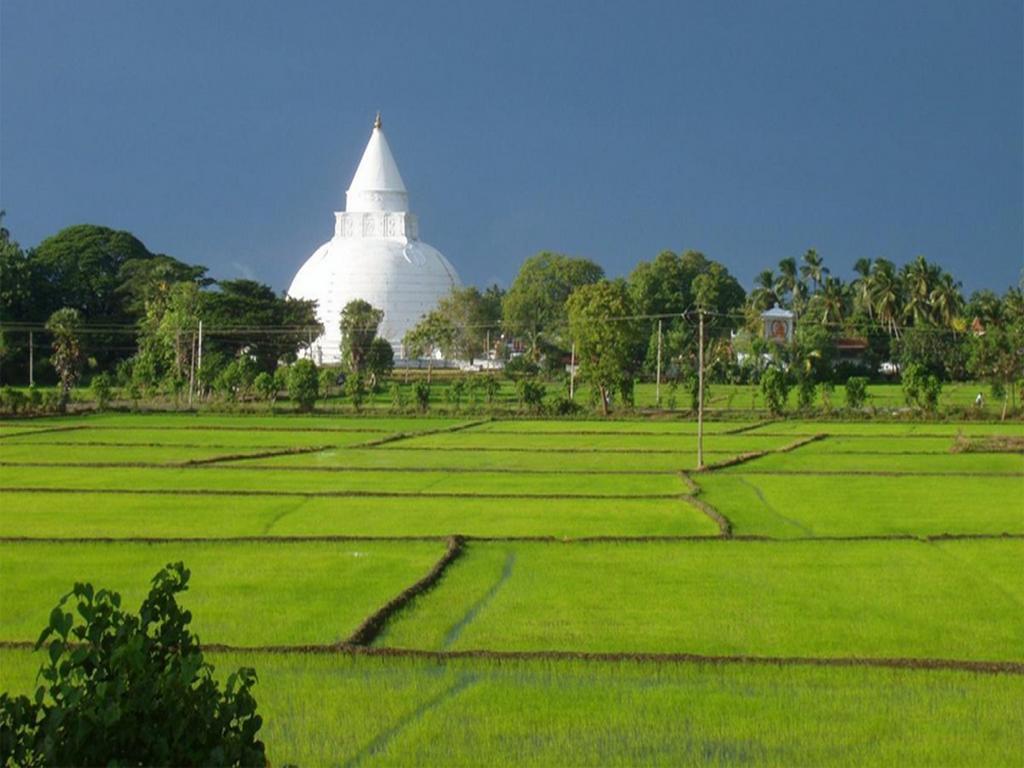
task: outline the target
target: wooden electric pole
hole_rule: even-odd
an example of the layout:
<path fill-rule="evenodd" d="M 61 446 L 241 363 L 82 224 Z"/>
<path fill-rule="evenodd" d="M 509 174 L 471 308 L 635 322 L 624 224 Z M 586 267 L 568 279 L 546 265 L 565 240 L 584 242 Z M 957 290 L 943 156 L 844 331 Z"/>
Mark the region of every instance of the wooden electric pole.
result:
<path fill-rule="evenodd" d="M 662 319 L 658 319 L 658 325 L 657 348 L 657 361 L 656 384 L 656 406 L 660 408 L 661 404 L 660 389 L 661 381 L 662 359 Z"/>
<path fill-rule="evenodd" d="M 574 383 L 576 368 L 576 344 L 574 340 L 571 348 L 570 371 L 570 400 L 574 400 Z"/>
<path fill-rule="evenodd" d="M 698 362 L 698 413 L 697 436 L 697 468 L 701 470 L 704 466 L 703 451 L 703 427 L 704 405 L 704 311 L 699 309 L 699 339 Z"/>
<path fill-rule="evenodd" d="M 34 386 L 34 336 L 33 331 L 29 330 L 29 385 L 30 387 Z"/>

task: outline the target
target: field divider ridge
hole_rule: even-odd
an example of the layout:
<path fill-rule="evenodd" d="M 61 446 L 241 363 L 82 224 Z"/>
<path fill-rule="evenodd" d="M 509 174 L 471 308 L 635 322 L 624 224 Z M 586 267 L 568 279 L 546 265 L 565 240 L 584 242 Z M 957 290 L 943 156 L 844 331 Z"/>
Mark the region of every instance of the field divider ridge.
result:
<path fill-rule="evenodd" d="M 933 471 L 921 470 L 892 471 L 888 470 L 869 470 L 847 469 L 837 470 L 815 469 L 745 469 L 735 474 L 740 475 L 813 476 L 838 476 L 915 477 L 954 477 L 977 478 L 1024 478 L 1024 472 L 993 472 L 950 470 Z"/>
<path fill-rule="evenodd" d="M 495 543 L 578 544 L 623 543 L 689 543 L 730 541 L 734 542 L 771 544 L 888 541 L 929 543 L 947 541 L 994 540 L 1024 540 L 1024 532 L 1004 532 L 998 533 L 882 534 L 864 534 L 776 537 L 758 534 L 703 535 L 676 534 L 567 536 L 545 535 L 481 535 L 463 534 L 459 537 L 465 542 Z M 273 535 L 247 535 L 213 537 L 205 536 L 76 536 L 64 537 L 42 536 L 0 536 L 0 544 L 147 544 L 239 544 L 262 543 L 268 544 L 354 542 L 446 542 L 451 536 L 441 534 L 403 535 L 345 534 L 304 535 L 300 534 Z"/>
<path fill-rule="evenodd" d="M 40 429 L 29 429 L 18 432 L 8 433 L 4 434 L 0 433 L 0 441 L 13 437 L 30 436 L 49 433 L 75 431 L 87 428 L 88 425 L 69 425 L 57 427 L 52 427 Z"/>
<path fill-rule="evenodd" d="M 341 645 L 346 646 L 369 646 L 381 632 L 389 619 L 418 596 L 433 588 L 441 578 L 446 570 L 464 551 L 464 536 L 454 535 L 447 538 L 447 549 L 426 575 L 394 597 L 383 606 L 364 620 L 359 626 Z"/>
<path fill-rule="evenodd" d="M 473 659 L 507 661 L 573 661 L 605 663 L 741 665 L 787 667 L 796 666 L 964 671 L 985 674 L 1024 675 L 1024 662 L 919 657 L 822 657 L 735 655 L 710 655 L 690 653 L 594 652 L 562 650 L 512 651 L 477 649 L 444 651 L 408 648 L 376 647 L 346 643 L 324 644 L 247 646 L 217 643 L 203 643 L 201 647 L 204 652 L 223 653 L 312 654 L 426 659 L 440 663 L 460 659 Z M 0 640 L 0 650 L 35 650 L 35 641 Z"/>
<path fill-rule="evenodd" d="M 775 422 L 773 420 L 763 420 L 750 424 L 726 430 L 721 433 L 723 435 L 736 435 L 741 434 L 767 426 Z"/>
<path fill-rule="evenodd" d="M 34 487 L 0 486 L 0 493 L 29 493 L 82 494 L 196 496 L 244 496 L 327 498 L 414 498 L 536 500 L 665 500 L 685 498 L 685 494 L 672 493 L 654 494 L 580 494 L 524 493 L 517 494 L 476 492 L 464 493 L 433 491 L 422 492 L 349 490 L 327 491 L 280 490 L 262 489 L 203 489 L 181 488 L 154 489 L 103 488 Z"/>
<path fill-rule="evenodd" d="M 293 465 L 222 465 L 216 462 L 268 458 L 297 454 L 314 453 L 336 448 L 333 446 L 292 449 L 283 449 L 254 454 L 244 454 L 174 462 L 72 462 L 0 461 L 0 467 L 55 468 L 59 467 L 80 468 L 208 469 L 221 470 L 288 472 L 365 473 L 412 473 L 551 475 L 602 475 L 619 476 L 623 475 L 660 476 L 677 474 L 675 470 L 623 469 L 558 469 L 491 467 L 406 467 Z"/>
<path fill-rule="evenodd" d="M 255 453 L 246 453 L 228 454 L 198 459 L 191 459 L 170 464 L 156 465 L 166 467 L 199 468 L 223 462 L 238 461 L 248 459 L 257 459 L 293 455 L 316 453 L 328 450 L 334 446 L 309 446 L 269 450 Z M 238 469 L 238 467 L 227 467 L 231 469 Z"/>
<path fill-rule="evenodd" d="M 803 437 L 778 448 L 743 453 L 721 461 L 707 464 L 696 471 L 700 472 L 709 472 L 739 465 L 772 454 L 788 453 L 811 443 L 825 439 L 829 436 L 824 433 L 816 433 L 816 434 Z"/>
<path fill-rule="evenodd" d="M 392 433 L 380 438 L 343 447 L 349 449 L 370 448 L 410 438 L 456 432 L 489 423 L 492 419 L 488 417 L 450 426 L 420 431 L 404 431 Z"/>
<path fill-rule="evenodd" d="M 684 497 L 685 501 L 711 519 L 719 527 L 719 534 L 721 538 L 732 538 L 732 522 L 714 507 L 699 497 L 703 490 L 690 476 L 686 471 L 679 471 L 680 477 L 690 492 Z"/>

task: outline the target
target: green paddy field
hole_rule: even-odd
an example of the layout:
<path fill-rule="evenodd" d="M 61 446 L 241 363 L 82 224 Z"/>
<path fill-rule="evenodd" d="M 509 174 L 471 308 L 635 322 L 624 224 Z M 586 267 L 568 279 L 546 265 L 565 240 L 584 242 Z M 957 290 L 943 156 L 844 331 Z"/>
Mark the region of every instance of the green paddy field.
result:
<path fill-rule="evenodd" d="M 724 421 L 707 424 L 704 471 L 696 471 L 696 424 L 681 420 L 513 420 L 267 415 L 105 414 L 0 422 L 0 690 L 30 692 L 40 660 L 30 649 L 55 602 L 78 580 L 118 589 L 130 606 L 140 601 L 154 572 L 168 561 L 184 560 L 193 575 L 185 601 L 221 675 L 242 664 L 256 667 L 264 736 L 273 765 L 1021 765 L 1024 718 L 1024 454 L 1011 438 L 1024 436 L 1020 423 Z M 428 573 L 454 537 L 457 555 L 436 582 L 389 617 L 368 645 L 353 645 L 349 638 L 364 620 Z"/>

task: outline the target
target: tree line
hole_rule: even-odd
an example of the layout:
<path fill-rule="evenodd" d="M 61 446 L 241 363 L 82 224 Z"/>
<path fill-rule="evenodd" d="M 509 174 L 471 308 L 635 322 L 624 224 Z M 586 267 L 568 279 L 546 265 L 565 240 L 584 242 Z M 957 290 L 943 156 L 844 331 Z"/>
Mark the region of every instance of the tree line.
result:
<path fill-rule="evenodd" d="M 635 382 L 654 379 L 686 387 L 696 399 L 699 317 L 703 317 L 707 381 L 762 384 L 764 376 L 784 389 L 796 386 L 802 402 L 813 400 L 816 390 L 854 379 L 878 379 L 883 362 L 910 381 L 912 391 L 927 392 L 949 380 L 987 381 L 996 397 L 1014 396 L 1024 376 L 1024 295 L 1017 285 L 1000 295 L 985 289 L 965 297 L 958 279 L 921 256 L 900 267 L 883 258 L 857 260 L 850 282 L 836 275 L 814 249 L 759 273 L 749 294 L 725 266 L 696 251 L 666 251 L 638 264 L 625 278 L 611 279 L 590 259 L 544 251 L 525 260 L 509 288 L 456 287 L 402 339 L 406 356 L 501 360 L 511 375 L 565 378 L 570 366 L 601 410 L 632 405 Z M 250 280 L 214 280 L 203 267 L 151 252 L 133 235 L 90 224 L 67 228 L 26 251 L 0 225 L 0 377 L 6 382 L 26 382 L 28 330 L 35 329 L 54 352 L 36 357 L 39 378 L 59 383 L 62 400 L 83 372 L 103 386 L 120 385 L 134 400 L 155 392 L 178 397 L 215 391 L 230 399 L 254 392 L 270 400 L 289 387 L 290 367 L 322 332 L 313 302 L 292 299 Z M 381 310 L 357 300 L 342 312 L 343 371 L 311 366 L 318 394 L 339 386 L 355 403 L 383 386 L 394 364 L 392 345 L 378 336 Z M 794 313 L 796 331 L 786 345 L 764 339 L 761 313 L 777 305 Z"/>

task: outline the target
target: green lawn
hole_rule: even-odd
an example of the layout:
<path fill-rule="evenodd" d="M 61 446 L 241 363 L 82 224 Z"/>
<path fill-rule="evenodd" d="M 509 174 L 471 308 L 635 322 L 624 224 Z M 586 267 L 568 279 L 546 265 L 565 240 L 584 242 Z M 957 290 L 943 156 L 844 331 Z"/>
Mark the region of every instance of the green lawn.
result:
<path fill-rule="evenodd" d="M 56 538 L 107 537 L 366 536 L 444 536 L 456 533 L 478 536 L 715 536 L 719 530 L 708 518 L 681 499 L 489 499 L 455 498 L 308 497 L 293 496 L 247 497 L 105 494 L 23 493 L 3 492 L 0 508 L 0 536 Z"/>
<path fill-rule="evenodd" d="M 136 611 L 154 573 L 166 563 L 181 560 L 192 570 L 191 585 L 181 601 L 194 613 L 193 627 L 203 641 L 244 646 L 331 643 L 344 639 L 371 613 L 427 572 L 445 549 L 442 542 L 340 542 L 336 543 L 213 544 L 0 543 L 0 582 L 4 598 L 0 604 L 0 640 L 35 640 L 47 622 L 51 609 L 76 581 L 90 581 L 96 586 L 121 591 L 127 606 Z"/>
<path fill-rule="evenodd" d="M 1024 540 L 988 540 L 929 544 L 902 541 L 829 543 L 711 542 L 613 544 L 469 544 L 467 555 L 453 565 L 438 588 L 417 601 L 386 628 L 378 643 L 383 646 L 441 649 L 632 651 L 773 656 L 876 657 L 922 657 L 1024 661 L 1024 613 L 1021 609 L 1024 586 Z M 971 563 L 974 558 L 986 561 L 984 571 Z"/>
<path fill-rule="evenodd" d="M 733 522 L 733 533 L 785 537 L 879 535 L 901 534 L 926 535 L 977 533 L 1024 533 L 1024 478 L 1017 476 L 939 477 L 836 476 L 743 474 L 744 464 L 734 469 L 692 475 L 704 493 L 700 496 Z"/>
<path fill-rule="evenodd" d="M 240 666 L 254 666 L 260 678 L 254 692 L 265 724 L 261 732 L 272 765 L 451 765 L 568 766 L 619 765 L 702 766 L 710 765 L 919 766 L 999 766 L 1019 764 L 1019 735 L 1024 729 L 1024 677 L 933 671 L 681 664 L 458 660 L 441 663 L 425 660 L 296 655 L 209 654 L 221 677 Z M 42 654 L 5 650 L 0 653 L 0 689 L 30 693 Z"/>

